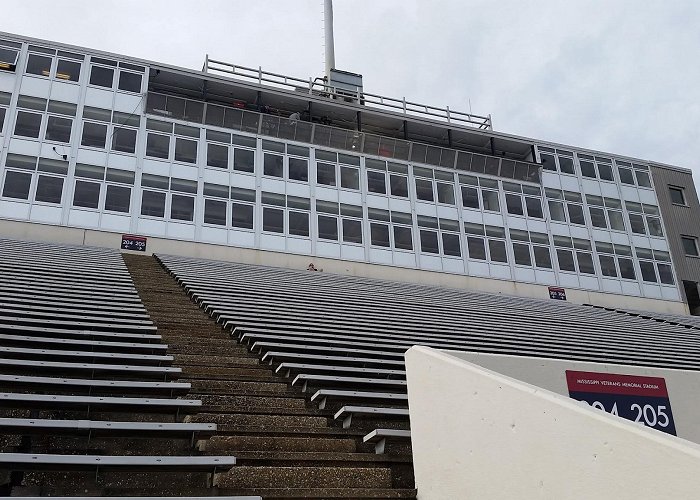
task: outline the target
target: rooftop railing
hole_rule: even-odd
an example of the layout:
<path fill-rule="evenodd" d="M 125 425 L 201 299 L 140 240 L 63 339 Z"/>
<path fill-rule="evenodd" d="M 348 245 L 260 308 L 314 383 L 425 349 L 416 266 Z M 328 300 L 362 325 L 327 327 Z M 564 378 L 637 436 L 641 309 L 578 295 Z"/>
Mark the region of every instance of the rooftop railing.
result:
<path fill-rule="evenodd" d="M 370 107 L 385 111 L 397 112 L 409 116 L 433 119 L 456 125 L 461 125 L 486 130 L 492 130 L 491 115 L 484 116 L 452 110 L 448 107 L 442 108 L 408 101 L 404 98 L 400 99 L 373 94 L 362 91 L 354 94 L 345 89 L 338 89 L 328 84 L 320 78 L 307 80 L 269 72 L 258 69 L 241 66 L 212 59 L 207 54 L 203 68 L 203 72 L 232 76 L 262 84 L 293 91 L 340 100 L 350 99 Z"/>

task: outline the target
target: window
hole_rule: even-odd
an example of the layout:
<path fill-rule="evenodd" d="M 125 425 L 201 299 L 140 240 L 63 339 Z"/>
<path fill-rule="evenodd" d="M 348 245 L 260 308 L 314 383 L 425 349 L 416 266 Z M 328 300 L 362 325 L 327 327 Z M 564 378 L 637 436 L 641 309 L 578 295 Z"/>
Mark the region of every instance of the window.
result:
<path fill-rule="evenodd" d="M 596 162 L 600 179 L 608 181 L 614 181 L 613 168 L 611 164 L 611 160 L 607 159 L 603 159 L 596 157 Z"/>
<path fill-rule="evenodd" d="M 640 260 L 639 263 L 640 269 L 642 276 L 643 281 L 648 282 L 657 282 L 655 270 L 653 262 L 646 261 Z"/>
<path fill-rule="evenodd" d="M 359 190 L 359 170 L 360 169 L 342 166 L 340 167 L 341 181 L 341 188 L 351 189 L 355 190 Z"/>
<path fill-rule="evenodd" d="M 530 254 L 529 245 L 521 243 L 512 242 L 515 264 L 520 265 L 531 266 L 531 258 Z"/>
<path fill-rule="evenodd" d="M 63 178 L 43 175 L 39 175 L 35 195 L 35 201 L 60 204 L 61 202 L 63 187 Z"/>
<path fill-rule="evenodd" d="M 664 235 L 660 219 L 656 217 L 646 216 L 646 220 L 650 236 L 662 237 Z"/>
<path fill-rule="evenodd" d="M 618 261 L 620 270 L 620 274 L 621 278 L 628 279 L 636 280 L 636 276 L 632 259 L 626 258 L 618 258 Z"/>
<path fill-rule="evenodd" d="M 483 210 L 488 211 L 500 212 L 499 197 L 498 191 L 494 191 L 485 189 L 482 189 Z"/>
<path fill-rule="evenodd" d="M 233 202 L 232 205 L 232 226 L 234 227 L 246 229 L 253 229 L 254 206 L 246 204 Z M 274 218 L 274 215 L 268 215 L 268 225 L 272 224 L 271 216 Z M 281 224 L 281 221 L 277 220 L 278 224 Z"/>
<path fill-rule="evenodd" d="M 317 175 L 316 177 L 317 183 L 323 185 L 336 186 L 336 169 L 335 165 L 331 164 L 317 162 Z"/>
<path fill-rule="evenodd" d="M 267 231 L 271 232 L 282 233 L 284 232 L 284 210 L 267 207 L 263 207 L 263 231 Z"/>
<path fill-rule="evenodd" d="M 525 203 L 527 211 L 527 216 L 533 218 L 543 218 L 543 214 L 541 200 L 539 197 L 535 197 L 525 196 Z"/>
<path fill-rule="evenodd" d="M 14 133 L 15 135 L 20 136 L 34 138 L 38 138 L 40 132 L 42 116 L 38 114 L 21 111 L 18 110 Z"/>
<path fill-rule="evenodd" d="M 407 250 L 413 250 L 412 230 L 410 227 L 400 226 L 393 226 L 394 234 L 394 247 L 398 249 Z"/>
<path fill-rule="evenodd" d="M 130 209 L 131 188 L 123 186 L 107 185 L 105 201 L 105 210 L 124 213 L 128 213 Z"/>
<path fill-rule="evenodd" d="M 45 139 L 48 141 L 54 141 L 66 143 L 70 142 L 72 123 L 71 119 L 62 118 L 54 116 L 49 116 L 48 118 Z"/>
<path fill-rule="evenodd" d="M 45 76 L 47 77 L 50 76 L 52 63 L 53 59 L 50 57 L 34 54 L 29 54 L 27 64 L 26 73 L 31 74 Z"/>
<path fill-rule="evenodd" d="M 416 191 L 417 200 L 434 202 L 433 191 L 433 184 L 432 180 L 417 178 L 415 179 Z"/>
<path fill-rule="evenodd" d="M 83 131 L 81 145 L 90 147 L 105 148 L 106 137 L 107 133 L 107 125 L 89 122 L 85 122 L 83 126 Z M 150 140 L 150 133 L 149 138 Z"/>
<path fill-rule="evenodd" d="M 61 59 L 59 59 L 57 65 L 56 78 L 67 81 L 78 82 L 81 68 L 81 64 L 78 62 Z"/>
<path fill-rule="evenodd" d="M 170 137 L 158 134 L 148 133 L 146 149 L 146 155 L 157 158 L 169 159 L 169 151 Z"/>
<path fill-rule="evenodd" d="M 426 253 L 431 253 L 438 254 L 439 250 L 437 232 L 433 231 L 424 230 L 420 230 L 420 248 L 421 252 Z"/>
<path fill-rule="evenodd" d="M 391 173 L 390 176 L 390 192 L 392 196 L 408 198 L 408 177 Z"/>
<path fill-rule="evenodd" d="M 634 177 L 631 169 L 626 168 L 618 167 L 618 171 L 620 178 L 621 183 L 631 185 L 635 185 Z"/>
<path fill-rule="evenodd" d="M 389 234 L 389 228 L 387 224 L 384 224 L 372 222 L 370 224 L 370 233 L 371 245 L 385 247 L 390 247 Z"/>
<path fill-rule="evenodd" d="M 556 252 L 560 271 L 566 271 L 575 272 L 576 270 L 574 262 L 573 254 L 571 250 L 557 249 Z"/>
<path fill-rule="evenodd" d="M 673 204 L 686 205 L 686 202 L 683 188 L 669 186 L 669 191 L 671 200 Z"/>
<path fill-rule="evenodd" d="M 147 216 L 164 217 L 165 215 L 165 206 L 166 192 L 159 192 L 144 190 L 142 194 L 141 215 Z"/>
<path fill-rule="evenodd" d="M 264 160 L 263 171 L 264 175 L 275 177 L 283 177 L 283 157 L 280 155 L 265 153 L 264 156 Z"/>
<path fill-rule="evenodd" d="M 140 74 L 120 71 L 119 78 L 118 89 L 124 91 L 137 93 L 141 92 L 141 87 L 142 75 Z"/>
<path fill-rule="evenodd" d="M 309 237 L 309 215 L 307 212 L 303 212 L 289 211 L 288 217 L 289 225 L 289 233 L 292 235 Z"/>
<path fill-rule="evenodd" d="M 464 208 L 468 208 L 479 209 L 479 192 L 477 188 L 468 186 L 461 186 L 462 200 L 462 204 Z"/>
<path fill-rule="evenodd" d="M 548 204 L 550 215 L 551 220 L 555 221 L 566 222 L 566 216 L 564 208 L 564 203 L 558 201 L 552 200 L 548 200 Z"/>
<path fill-rule="evenodd" d="M 386 194 L 385 174 L 386 173 L 372 170 L 367 170 L 367 176 L 368 192 L 382 194 Z M 387 237 L 388 235 L 388 229 L 387 231 Z"/>
<path fill-rule="evenodd" d="M 362 243 L 362 222 L 361 220 L 342 218 L 343 242 L 345 243 Z"/>
<path fill-rule="evenodd" d="M 252 150 L 244 149 L 240 149 L 236 148 L 234 151 L 234 162 L 233 167 L 235 171 L 239 171 L 243 172 L 252 173 L 254 172 L 255 158 L 255 152 Z"/>
<path fill-rule="evenodd" d="M 523 215 L 522 197 L 519 195 L 510 193 L 506 193 L 506 205 L 508 213 L 514 215 Z"/>
<path fill-rule="evenodd" d="M 559 154 L 558 156 L 560 171 L 567 174 L 575 174 L 575 171 L 573 158 Z"/>
<path fill-rule="evenodd" d="M 691 256 L 699 256 L 697 238 L 688 236 L 681 236 L 681 241 L 686 255 Z"/>
<path fill-rule="evenodd" d="M 486 254 L 484 240 L 483 238 L 472 236 L 467 236 L 467 245 L 468 255 L 470 259 L 481 260 L 486 260 Z"/>
<path fill-rule="evenodd" d="M 176 194 L 172 194 L 171 198 L 170 217 L 171 219 L 188 221 L 193 221 L 194 217 L 194 198 L 190 196 L 185 196 Z"/>
<path fill-rule="evenodd" d="M 288 165 L 289 171 L 288 175 L 290 180 L 295 180 L 304 182 L 308 182 L 308 160 L 299 158 L 290 157 L 288 160 Z"/>
<path fill-rule="evenodd" d="M 507 262 L 506 242 L 501 240 L 488 239 L 489 252 L 491 261 L 498 262 Z"/>
<path fill-rule="evenodd" d="M 337 218 L 323 215 L 318 215 L 318 235 L 320 239 L 338 240 L 338 227 Z"/>
<path fill-rule="evenodd" d="M 675 283 L 671 266 L 668 264 L 656 263 L 658 272 L 659 280 L 662 284 L 668 284 L 672 285 Z"/>
<path fill-rule="evenodd" d="M 21 199 L 25 200 L 29 198 L 29 192 L 32 178 L 32 174 L 12 171 L 6 171 L 5 180 L 3 188 L 2 196 L 10 198 Z"/>
<path fill-rule="evenodd" d="M 591 253 L 583 252 L 576 252 L 578 265 L 580 273 L 591 274 L 595 274 L 595 270 Z"/>
<path fill-rule="evenodd" d="M 580 160 L 579 163 L 582 175 L 582 176 L 592 178 L 597 178 L 596 172 L 595 165 L 592 161 L 584 160 Z"/>
<path fill-rule="evenodd" d="M 617 277 L 617 272 L 615 264 L 615 258 L 609 255 L 599 255 L 599 260 L 603 276 L 613 277 Z"/>
<path fill-rule="evenodd" d="M 197 159 L 197 141 L 193 140 L 176 137 L 174 160 L 187 163 L 196 163 Z"/>
<path fill-rule="evenodd" d="M 544 153 L 540 153 L 540 157 L 543 169 L 551 171 L 557 171 L 556 162 L 555 156 L 550 154 Z"/>
<path fill-rule="evenodd" d="M 114 71 L 113 69 L 99 66 L 92 66 L 91 71 L 89 83 L 93 85 L 110 88 L 113 86 Z"/>
<path fill-rule="evenodd" d="M 440 203 L 455 205 L 454 185 L 450 183 L 450 184 L 442 182 L 436 182 L 438 201 Z"/>
<path fill-rule="evenodd" d="M 207 143 L 207 166 L 218 168 L 227 169 L 228 167 L 228 146 L 210 143 Z"/>
<path fill-rule="evenodd" d="M 99 199 L 101 184 L 99 183 L 77 180 L 75 183 L 75 188 L 73 202 L 73 206 L 97 209 L 99 204 Z"/>
<path fill-rule="evenodd" d="M 5 117 L 6 115 L 6 108 L 0 107 L 0 134 L 2 134 L 3 133 Z"/>

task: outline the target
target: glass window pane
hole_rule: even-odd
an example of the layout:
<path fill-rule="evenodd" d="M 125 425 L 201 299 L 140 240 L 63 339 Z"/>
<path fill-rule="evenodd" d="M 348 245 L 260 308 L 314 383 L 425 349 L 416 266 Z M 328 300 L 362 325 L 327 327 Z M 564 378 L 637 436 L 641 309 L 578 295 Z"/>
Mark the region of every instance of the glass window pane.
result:
<path fill-rule="evenodd" d="M 249 229 L 253 229 L 254 206 L 245 204 L 236 203 L 232 203 L 232 226 L 235 227 Z"/>
<path fill-rule="evenodd" d="M 49 141 L 54 141 L 67 143 L 70 142 L 72 123 L 72 119 L 61 118 L 54 116 L 49 116 L 48 118 L 45 139 Z"/>
<path fill-rule="evenodd" d="M 618 168 L 618 170 L 620 177 L 620 181 L 625 184 L 634 185 L 635 185 L 633 174 L 631 169 L 623 168 Z"/>
<path fill-rule="evenodd" d="M 57 65 L 56 78 L 59 79 L 76 82 L 79 80 L 80 72 L 81 68 L 81 64 L 77 62 L 59 59 Z"/>
<path fill-rule="evenodd" d="M 276 177 L 283 177 L 283 157 L 279 155 L 264 153 L 264 175 Z"/>
<path fill-rule="evenodd" d="M 265 207 L 263 209 L 263 231 L 267 231 L 279 233 L 284 233 L 284 211 L 282 210 Z"/>
<path fill-rule="evenodd" d="M 564 203 L 557 201 L 551 201 L 551 199 L 548 203 L 549 210 L 551 219 L 555 221 L 559 221 L 566 222 L 566 217 L 564 209 Z"/>
<path fill-rule="evenodd" d="M 608 210 L 608 217 L 610 225 L 610 228 L 614 230 L 625 231 L 624 219 L 621 212 L 612 210 Z"/>
<path fill-rule="evenodd" d="M 464 208 L 470 208 L 479 209 L 479 204 L 478 189 L 472 187 L 462 186 L 461 188 L 462 200 L 462 204 Z"/>
<path fill-rule="evenodd" d="M 289 179 L 299 181 L 308 182 L 308 161 L 304 159 L 290 157 L 288 161 L 289 161 Z"/>
<path fill-rule="evenodd" d="M 595 274 L 595 270 L 591 253 L 577 252 L 577 259 L 580 273 Z"/>
<path fill-rule="evenodd" d="M 112 137 L 112 150 L 128 153 L 135 153 L 137 130 L 126 128 L 115 128 Z"/>
<path fill-rule="evenodd" d="M 419 179 L 415 179 L 416 190 L 416 194 L 418 199 L 424 201 L 434 201 L 433 192 L 433 185 L 432 181 L 423 179 Z"/>
<path fill-rule="evenodd" d="M 642 216 L 637 214 L 629 214 L 629 219 L 631 227 L 632 232 L 638 234 L 646 234 L 645 226 L 643 220 Z"/>
<path fill-rule="evenodd" d="M 440 182 L 437 182 L 437 186 L 438 202 L 448 204 L 455 205 L 454 185 Z"/>
<path fill-rule="evenodd" d="M 39 137 L 42 116 L 35 113 L 30 113 L 22 111 L 17 112 L 17 120 L 15 126 L 14 134 L 18 136 L 37 138 Z"/>
<path fill-rule="evenodd" d="M 338 238 L 337 217 L 332 217 L 318 215 L 318 236 L 322 239 L 337 240 Z"/>
<path fill-rule="evenodd" d="M 533 250 L 535 262 L 535 266 L 540 268 L 544 268 L 551 269 L 552 267 L 550 250 L 549 247 L 533 246 Z"/>
<path fill-rule="evenodd" d="M 657 282 L 654 266 L 653 262 L 645 261 L 639 261 L 640 268 L 642 276 L 643 281 L 648 282 Z"/>
<path fill-rule="evenodd" d="M 118 88 L 119 90 L 137 93 L 141 92 L 141 87 L 142 75 L 140 74 L 121 71 L 120 70 Z"/>
<path fill-rule="evenodd" d="M 212 167 L 226 169 L 228 168 L 228 147 L 226 146 L 216 144 L 208 143 L 207 146 L 207 165 Z"/>
<path fill-rule="evenodd" d="M 635 170 L 635 176 L 637 181 L 637 185 L 641 187 L 651 187 L 651 183 L 650 178 L 648 173 L 643 171 L 637 170 Z"/>
<path fill-rule="evenodd" d="M 518 243 L 513 243 L 513 249 L 515 261 L 516 265 L 522 265 L 531 266 L 531 258 L 530 254 L 529 245 Z"/>
<path fill-rule="evenodd" d="M 630 279 L 636 279 L 636 277 L 633 262 L 631 259 L 623 258 L 618 257 L 618 261 L 620 272 L 621 278 Z"/>
<path fill-rule="evenodd" d="M 559 156 L 559 160 L 560 170 L 562 173 L 575 174 L 573 159 L 567 157 Z"/>
<path fill-rule="evenodd" d="M 581 172 L 584 177 L 596 178 L 596 172 L 594 164 L 591 162 L 582 160 L 578 163 L 580 164 Z"/>
<path fill-rule="evenodd" d="M 83 126 L 83 131 L 81 145 L 85 146 L 101 148 L 105 148 L 107 129 L 106 125 L 89 122 L 85 122 Z"/>
<path fill-rule="evenodd" d="M 557 171 L 555 158 L 553 155 L 542 153 L 540 155 L 542 166 L 544 170 Z"/>
<path fill-rule="evenodd" d="M 181 138 L 176 138 L 175 151 L 175 155 L 174 159 L 178 161 L 190 163 L 196 163 L 197 157 L 197 141 L 190 140 Z"/>
<path fill-rule="evenodd" d="M 394 237 L 394 247 L 398 249 L 409 250 L 413 249 L 412 235 L 412 231 L 410 227 L 395 226 L 393 227 Z"/>
<path fill-rule="evenodd" d="M 408 178 L 404 176 L 391 174 L 390 177 L 390 191 L 391 195 L 401 197 L 408 198 Z"/>
<path fill-rule="evenodd" d="M 48 77 L 50 74 L 52 62 L 52 58 L 50 57 L 33 54 L 29 54 L 26 71 L 29 74 L 39 75 Z"/>
<path fill-rule="evenodd" d="M 169 149 L 170 137 L 158 134 L 148 133 L 147 140 L 146 155 L 154 157 L 167 159 L 169 156 Z"/>
<path fill-rule="evenodd" d="M 390 246 L 389 239 L 389 230 L 388 226 L 384 224 L 374 223 L 370 223 L 370 228 L 371 244 L 377 246 L 388 247 Z"/>
<path fill-rule="evenodd" d="M 92 182 L 80 181 L 76 181 L 75 185 L 75 189 L 73 202 L 73 206 L 83 207 L 96 209 L 98 206 L 101 184 Z"/>
<path fill-rule="evenodd" d="M 111 88 L 113 84 L 113 79 L 114 69 L 97 66 L 92 66 L 90 78 L 89 83 L 93 85 Z"/>
<path fill-rule="evenodd" d="M 444 255 L 451 256 L 461 257 L 460 235 L 451 233 L 442 233 L 443 251 Z"/>
<path fill-rule="evenodd" d="M 673 272 L 671 266 L 667 264 L 657 263 L 657 266 L 659 277 L 660 282 L 664 284 L 674 284 Z"/>
<path fill-rule="evenodd" d="M 317 172 L 316 179 L 318 184 L 325 185 L 336 186 L 336 166 L 333 164 L 322 163 L 318 162 L 317 165 Z"/>
<path fill-rule="evenodd" d="M 222 225 L 226 225 L 227 205 L 225 201 L 205 199 L 204 212 L 204 223 L 209 224 Z"/>
<path fill-rule="evenodd" d="M 350 189 L 359 190 L 359 169 L 340 166 L 341 176 L 341 188 L 345 188 Z"/>
<path fill-rule="evenodd" d="M 367 174 L 368 192 L 373 193 L 386 194 L 385 175 L 383 172 L 380 172 L 368 170 Z M 387 234 L 388 236 L 388 229 Z"/>
<path fill-rule="evenodd" d="M 496 262 L 507 262 L 507 258 L 506 245 L 504 241 L 500 240 L 488 240 L 489 248 L 490 260 Z"/>
<path fill-rule="evenodd" d="M 362 243 L 362 224 L 360 220 L 348 219 L 342 219 L 343 233 L 343 242 L 352 243 Z"/>
<path fill-rule="evenodd" d="M 165 199 L 166 197 L 164 192 L 157 192 L 144 190 L 142 194 L 141 211 L 141 215 L 160 217 L 165 217 Z"/>
<path fill-rule="evenodd" d="M 497 191 L 485 190 L 482 189 L 483 209 L 487 211 L 491 211 L 500 212 L 499 195 Z"/>
<path fill-rule="evenodd" d="M 63 178 L 40 175 L 37 182 L 37 186 L 35 196 L 35 200 L 41 202 L 56 203 L 60 203 L 61 201 L 63 186 Z"/>
<path fill-rule="evenodd" d="M 309 237 L 309 214 L 305 212 L 300 212 L 290 211 L 288 215 L 289 221 L 289 234 L 293 235 Z"/>
<path fill-rule="evenodd" d="M 573 224 L 585 225 L 585 220 L 582 206 L 573 204 L 567 204 L 567 208 L 569 217 L 569 221 Z"/>
<path fill-rule="evenodd" d="M 669 187 L 669 190 L 672 203 L 676 204 L 685 205 L 685 201 L 684 192 L 682 188 Z"/>
<path fill-rule="evenodd" d="M 522 198 L 521 196 L 509 193 L 506 193 L 506 199 L 507 213 L 515 215 L 523 215 Z"/>
<path fill-rule="evenodd" d="M 239 171 L 253 173 L 254 171 L 254 165 L 255 153 L 253 150 L 239 149 L 235 149 L 234 154 L 234 164 L 233 166 L 234 170 Z"/>
<path fill-rule="evenodd" d="M 663 230 L 661 224 L 661 222 L 659 218 L 647 216 L 646 218 L 647 224 L 649 230 L 649 234 L 652 236 L 663 237 Z"/>
<path fill-rule="evenodd" d="M 601 164 L 597 164 L 600 179 L 605 180 L 614 181 L 614 178 L 612 166 L 607 164 Z"/>
<path fill-rule="evenodd" d="M 0 134 L 2 134 L 4 128 L 4 124 L 6 113 L 6 108 L 4 108 L 0 107 Z"/>
<path fill-rule="evenodd" d="M 543 218 L 543 214 L 541 200 L 540 198 L 530 197 L 525 197 L 525 202 L 527 211 L 527 215 L 532 218 Z"/>
<path fill-rule="evenodd" d="M 573 252 L 569 250 L 558 249 L 556 250 L 558 263 L 559 265 L 559 269 L 563 271 L 569 271 L 574 272 L 576 271 L 573 256 Z"/>
<path fill-rule="evenodd" d="M 681 237 L 682 244 L 686 255 L 695 256 L 699 255 L 697 242 L 696 238 L 685 237 Z"/>
<path fill-rule="evenodd" d="M 420 234 L 421 252 L 428 253 L 439 253 L 439 249 L 438 242 L 437 232 L 424 230 L 420 230 Z"/>
<path fill-rule="evenodd" d="M 194 198 L 189 196 L 185 196 L 173 194 L 171 200 L 170 218 L 177 220 L 193 221 L 194 215 Z"/>
<path fill-rule="evenodd" d="M 604 210 L 599 208 L 593 207 L 589 207 L 589 211 L 591 219 L 592 225 L 595 227 L 603 228 L 607 228 L 606 220 Z"/>
<path fill-rule="evenodd" d="M 32 175 L 28 173 L 23 173 L 11 171 L 7 171 L 6 173 L 2 196 L 6 197 L 20 199 L 28 199 Z"/>
<path fill-rule="evenodd" d="M 600 255 L 599 260 L 601 268 L 602 273 L 604 276 L 617 277 L 617 274 L 614 257 L 605 255 Z"/>
<path fill-rule="evenodd" d="M 485 250 L 484 241 L 482 238 L 473 237 L 469 236 L 471 237 L 467 237 L 468 257 L 472 259 L 482 260 L 486 260 L 486 254 Z"/>
<path fill-rule="evenodd" d="M 128 213 L 130 209 L 131 188 L 121 186 L 107 185 L 105 201 L 105 205 L 104 206 L 105 210 Z"/>

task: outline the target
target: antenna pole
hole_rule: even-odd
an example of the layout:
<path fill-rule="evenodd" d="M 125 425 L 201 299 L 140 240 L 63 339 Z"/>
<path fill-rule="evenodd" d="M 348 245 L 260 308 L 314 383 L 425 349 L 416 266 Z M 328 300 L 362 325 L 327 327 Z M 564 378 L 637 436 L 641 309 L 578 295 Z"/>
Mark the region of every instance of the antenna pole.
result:
<path fill-rule="evenodd" d="M 324 0 L 324 25 L 325 47 L 325 64 L 326 84 L 330 84 L 330 75 L 331 71 L 335 66 L 334 43 L 333 24 L 333 13 L 332 0 Z"/>

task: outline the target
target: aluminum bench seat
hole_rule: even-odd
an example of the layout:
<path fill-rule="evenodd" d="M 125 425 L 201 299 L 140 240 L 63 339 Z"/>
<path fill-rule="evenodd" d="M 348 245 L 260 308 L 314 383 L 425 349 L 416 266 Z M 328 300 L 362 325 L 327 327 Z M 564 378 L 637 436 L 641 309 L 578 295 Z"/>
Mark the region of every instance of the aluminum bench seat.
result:
<path fill-rule="evenodd" d="M 0 453 L 0 468 L 18 471 L 25 470 L 47 470 L 64 471 L 107 470 L 140 471 L 146 470 L 204 472 L 215 473 L 229 470 L 237 463 L 234 456 L 135 456 L 67 455 L 19 453 Z"/>
<path fill-rule="evenodd" d="M 353 387 L 368 386 L 378 388 L 390 388 L 398 390 L 405 390 L 407 386 L 406 380 L 397 380 L 373 378 L 333 376 L 302 373 L 296 376 L 290 385 L 294 386 L 301 385 L 301 391 L 306 393 L 310 386 L 325 386 L 336 387 L 349 386 Z M 2 376 L 0 376 L 0 381 L 2 381 Z"/>
<path fill-rule="evenodd" d="M 375 443 L 375 453 L 382 454 L 385 452 L 386 444 L 387 440 L 394 441 L 410 441 L 410 430 L 386 429 L 375 429 L 363 437 L 363 443 Z"/>
<path fill-rule="evenodd" d="M 285 335 L 277 335 L 250 333 L 241 334 L 241 342 L 250 344 L 255 342 L 256 343 L 258 339 L 263 340 L 270 340 L 285 344 L 297 344 L 301 343 L 310 344 L 316 344 L 330 346 L 339 346 L 353 348 L 366 348 L 373 343 L 369 341 L 364 342 L 362 341 L 337 339 L 331 334 L 325 335 L 314 335 L 307 332 L 305 335 L 294 335 L 292 331 Z M 402 356 L 416 342 L 405 342 L 405 345 L 397 344 L 381 344 L 376 346 L 386 351 L 394 350 Z M 429 345 L 422 342 L 421 345 Z"/>
<path fill-rule="evenodd" d="M 91 340 L 67 339 L 58 339 L 6 334 L 0 334 L 0 345 L 30 345 L 35 347 L 40 346 L 49 346 L 58 348 L 74 346 L 89 347 L 107 352 L 132 352 L 145 351 L 148 353 L 165 352 L 168 347 L 166 344 L 155 344 L 101 341 Z"/>
<path fill-rule="evenodd" d="M 130 307 L 141 305 L 140 297 L 136 296 L 117 295 L 108 293 L 101 293 L 98 291 L 84 292 L 78 289 L 68 287 L 44 289 L 39 289 L 35 286 L 25 286 L 21 284 L 13 283 L 7 283 L 3 285 L 3 290 L 6 294 L 23 295 L 29 297 L 38 299 L 51 297 L 49 298 L 76 302 L 74 301 L 83 300 L 90 303 L 94 303 L 98 301 L 103 301 L 112 306 L 116 304 L 123 304 Z"/>
<path fill-rule="evenodd" d="M 122 318 L 141 321 L 149 320 L 150 318 L 146 310 L 141 308 L 136 308 L 112 310 L 105 312 L 105 308 L 95 305 L 93 308 L 86 305 L 81 305 L 69 302 L 36 300 L 25 299 L 24 297 L 16 297 L 11 299 L 0 302 L 0 307 L 7 310 L 20 311 L 53 312 L 61 311 L 63 315 L 73 315 L 79 317 L 99 317 Z"/>
<path fill-rule="evenodd" d="M 155 330 L 151 320 L 112 317 L 111 315 L 103 316 L 75 314 L 71 312 L 66 313 L 53 310 L 42 311 L 31 309 L 27 310 L 14 308 L 5 307 L 0 310 L 0 321 L 9 323 L 14 322 L 27 322 L 31 320 L 35 320 L 43 321 L 46 317 L 50 323 L 57 323 L 68 322 L 71 324 L 86 324 L 99 327 L 104 324 L 109 325 L 122 325 L 126 328 L 134 329 Z"/>
<path fill-rule="evenodd" d="M 52 435 L 56 434 L 95 437 L 103 436 L 110 437 L 119 437 L 150 438 L 159 437 L 189 439 L 193 442 L 199 439 L 207 439 L 215 434 L 217 430 L 217 424 L 211 423 L 130 422 L 81 420 L 63 420 L 23 418 L 0 418 L 0 432 L 6 434 L 39 435 L 48 434 Z"/>
<path fill-rule="evenodd" d="M 404 361 L 399 359 L 387 359 L 363 357 L 342 356 L 322 355 L 303 353 L 279 351 L 268 351 L 262 356 L 261 360 L 270 364 L 277 362 L 285 362 L 281 360 L 303 360 L 308 362 L 331 363 L 335 366 L 341 367 L 341 365 L 356 365 L 360 367 L 381 366 L 393 366 L 397 368 L 405 368 Z"/>
<path fill-rule="evenodd" d="M 408 395 L 405 393 L 398 393 L 376 392 L 327 389 L 319 389 L 310 398 L 311 401 L 318 404 L 318 409 L 326 409 L 329 399 L 334 400 L 377 401 L 383 401 L 400 404 L 408 402 Z"/>
<path fill-rule="evenodd" d="M 56 338 L 82 338 L 92 340 L 117 340 L 122 341 L 127 340 L 140 341 L 148 343 L 160 343 L 162 339 L 161 335 L 157 334 L 102 331 L 65 329 L 66 328 L 39 327 L 23 325 L 16 325 L 0 324 L 0 333 L 15 334 L 21 334 L 25 333 L 32 336 Z"/>
<path fill-rule="evenodd" d="M 70 390 L 90 393 L 107 391 L 111 393 L 136 392 L 146 394 L 165 393 L 171 396 L 185 394 L 191 389 L 191 384 L 182 382 L 162 382 L 122 380 L 83 379 L 75 378 L 60 378 L 36 376 L 8 375 L 0 374 L 0 387 L 28 387 L 34 390 Z"/>
<path fill-rule="evenodd" d="M 294 373 L 305 373 L 315 372 L 333 374 L 343 373 L 348 374 L 362 374 L 371 375 L 375 377 L 383 376 L 386 378 L 405 379 L 406 374 L 405 370 L 398 370 L 379 368 L 355 367 L 321 364 L 283 362 L 276 367 L 275 372 L 289 377 Z"/>
<path fill-rule="evenodd" d="M 91 361 L 122 363 L 127 362 L 131 364 L 148 366 L 149 365 L 156 366 L 171 365 L 174 359 L 173 355 L 160 355 L 144 354 L 101 352 L 64 350 L 56 349 L 43 349 L 19 347 L 7 347 L 3 346 L 1 354 L 6 358 L 38 360 L 48 359 L 50 360 Z"/>
<path fill-rule="evenodd" d="M 269 350 L 273 349 L 278 350 L 286 350 L 299 353 L 331 353 L 336 354 L 340 352 L 350 354 L 360 354 L 370 356 L 375 356 L 379 359 L 388 358 L 386 359 L 403 360 L 404 352 L 389 352 L 378 350 L 350 348 L 340 348 L 336 346 L 313 345 L 302 343 L 287 343 L 263 341 L 256 341 L 250 345 L 250 351 L 254 353 L 265 353 Z"/>
<path fill-rule="evenodd" d="M 147 366 L 133 365 L 86 363 L 81 363 L 50 361 L 45 361 L 25 359 L 0 358 L 0 369 L 31 370 L 35 372 L 47 372 L 51 371 L 70 372 L 87 372 L 92 374 L 111 373 L 118 373 L 145 378 L 157 378 L 170 379 L 179 377 L 182 373 L 182 369 L 178 367 Z"/>
<path fill-rule="evenodd" d="M 128 397 L 80 396 L 41 394 L 5 393 L 0 393 L 0 407 L 11 408 L 35 408 L 60 410 L 67 409 L 85 409 L 89 412 L 93 410 L 114 410 L 118 411 L 131 410 L 147 413 L 178 413 L 197 411 L 202 405 L 201 400 L 150 398 Z"/>
<path fill-rule="evenodd" d="M 408 419 L 409 415 L 409 408 L 392 408 L 376 407 L 358 406 L 346 405 L 334 413 L 334 420 L 343 419 L 343 428 L 349 428 L 354 417 L 363 417 L 381 420 L 392 419 Z"/>
<path fill-rule="evenodd" d="M 159 496 L 160 499 L 181 500 L 211 500 L 212 496 L 179 496 L 175 497 L 163 496 Z M 259 496 L 251 496 L 247 495 L 243 496 L 218 496 L 214 497 L 219 500 L 264 500 Z M 103 498 L 102 496 L 98 497 L 89 496 L 71 497 L 52 496 L 51 498 L 62 500 L 99 500 Z M 121 496 L 120 496 L 118 497 L 111 497 L 120 500 L 153 500 L 154 497 Z M 46 497 L 26 497 L 25 495 L 24 500 L 45 500 Z"/>

